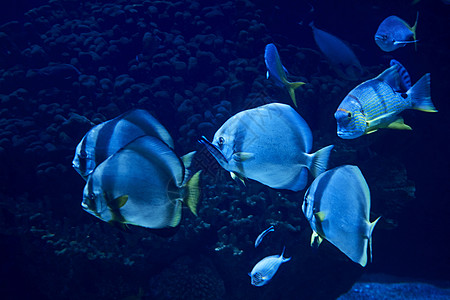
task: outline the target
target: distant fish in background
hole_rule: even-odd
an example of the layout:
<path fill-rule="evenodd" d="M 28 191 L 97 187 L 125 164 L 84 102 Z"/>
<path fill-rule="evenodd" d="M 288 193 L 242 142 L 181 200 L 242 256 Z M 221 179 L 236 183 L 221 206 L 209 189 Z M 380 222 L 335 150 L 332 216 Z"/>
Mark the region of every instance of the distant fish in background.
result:
<path fill-rule="evenodd" d="M 188 182 L 184 182 L 184 177 L 185 168 L 182 162 L 166 144 L 157 138 L 148 136 L 138 138 L 126 145 L 99 165 L 88 178 L 83 193 L 82 207 L 88 212 L 106 222 L 113 223 L 128 224 L 157 229 L 177 226 L 180 222 L 182 204 L 184 201 L 195 215 L 200 193 L 198 185 L 200 172 L 196 173 Z"/>
<path fill-rule="evenodd" d="M 405 21 L 396 16 L 390 16 L 383 20 L 379 26 L 377 31 L 375 35 L 375 42 L 382 50 L 386 52 L 390 52 L 405 46 L 410 43 L 417 43 L 416 36 L 416 30 L 418 19 L 419 13 L 417 12 L 416 20 L 414 26 L 410 27 Z"/>
<path fill-rule="evenodd" d="M 313 231 L 311 238 L 311 245 L 318 247 L 324 238 L 335 246 L 352 260 L 364 267 L 367 263 L 367 248 L 370 247 L 370 261 L 372 256 L 371 242 L 373 229 L 380 218 L 371 223 L 369 220 L 371 200 L 369 188 L 359 168 L 355 166 L 344 165 L 325 172 L 315 179 L 305 194 L 302 210 L 310 225 Z"/>
<path fill-rule="evenodd" d="M 271 226 L 265 230 L 259 235 L 255 241 L 255 248 L 259 246 L 259 245 L 262 241 L 265 236 L 270 232 L 273 232 L 274 230 L 274 226 Z"/>
<path fill-rule="evenodd" d="M 291 258 L 283 258 L 285 248 L 283 248 L 282 254 L 278 256 L 279 255 L 274 255 L 266 257 L 257 263 L 249 274 L 251 278 L 251 284 L 255 286 L 262 286 L 268 283 L 273 277 L 282 263 L 288 262 Z"/>
<path fill-rule="evenodd" d="M 297 106 L 295 94 L 295 89 L 306 83 L 302 82 L 291 82 L 287 80 L 287 75 L 288 73 L 286 69 L 282 64 L 277 49 L 273 43 L 266 45 L 264 58 L 267 69 L 266 78 L 273 77 L 277 83 L 287 88 L 290 96 L 295 106 Z"/>
<path fill-rule="evenodd" d="M 344 139 L 353 139 L 366 134 L 372 133 L 381 128 L 387 128 L 405 130 L 411 130 L 411 127 L 405 124 L 403 118 L 397 115 L 405 109 L 413 109 L 428 112 L 438 112 L 431 101 L 430 88 L 430 74 L 428 73 L 418 80 L 415 85 L 405 92 L 398 92 L 402 90 L 402 85 L 407 86 L 402 77 L 402 71 L 399 65 L 394 63 L 393 65 L 378 76 L 362 83 L 349 92 L 349 94 L 342 101 L 334 115 L 337 122 L 337 135 Z"/>
<path fill-rule="evenodd" d="M 214 157 L 225 170 L 229 171 L 233 179 L 243 181 L 247 178 L 252 179 L 273 188 L 297 191 L 304 189 L 308 178 L 308 169 L 314 177 L 326 170 L 329 157 L 333 146 L 327 146 L 310 155 L 312 144 L 312 134 L 310 128 L 301 116 L 289 105 L 277 103 L 272 103 L 252 109 L 242 111 L 228 119 L 216 132 L 212 142 L 203 137 L 200 141 Z"/>
<path fill-rule="evenodd" d="M 348 45 L 338 38 L 324 31 L 319 29 L 312 22 L 309 24 L 312 29 L 314 38 L 317 45 L 321 51 L 329 61 L 336 73 L 341 77 L 348 80 L 358 80 L 361 76 L 363 72 L 362 66 L 354 53 Z"/>
<path fill-rule="evenodd" d="M 111 120 L 102 123 L 95 126 L 89 130 L 77 146 L 72 164 L 76 171 L 85 179 L 98 165 L 137 137 L 147 135 L 157 137 L 173 149 L 173 141 L 167 130 L 150 114 L 146 111 L 141 109 L 136 109 L 125 113 Z"/>
<path fill-rule="evenodd" d="M 38 74 L 38 76 L 46 78 L 63 79 L 78 78 L 78 76 L 82 74 L 81 73 L 76 67 L 70 64 L 55 64 L 49 66 L 38 69 L 31 69 Z"/>

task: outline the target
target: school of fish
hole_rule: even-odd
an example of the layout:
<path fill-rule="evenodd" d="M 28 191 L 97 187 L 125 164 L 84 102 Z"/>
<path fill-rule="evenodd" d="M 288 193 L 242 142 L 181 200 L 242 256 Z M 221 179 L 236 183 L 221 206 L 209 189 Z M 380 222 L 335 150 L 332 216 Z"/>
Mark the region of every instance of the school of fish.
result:
<path fill-rule="evenodd" d="M 228 119 L 215 133 L 211 141 L 202 135 L 198 140 L 235 181 L 244 185 L 253 180 L 274 189 L 283 189 L 297 192 L 306 188 L 310 173 L 313 179 L 302 200 L 302 211 L 311 228 L 311 246 L 318 247 L 325 239 L 354 262 L 365 267 L 372 257 L 372 236 L 374 228 L 380 218 L 370 222 L 371 199 L 369 187 L 358 166 L 344 165 L 326 171 L 333 144 L 312 152 L 313 140 L 311 131 L 307 123 L 295 109 L 289 105 L 280 103 L 271 103 L 239 112 Z M 86 182 L 83 193 L 82 208 L 94 216 L 108 223 L 124 226 L 128 224 L 155 229 L 172 228 L 179 225 L 183 203 L 196 215 L 201 193 L 199 185 L 201 172 L 191 172 L 190 167 L 195 151 L 179 158 L 174 151 L 174 143 L 170 134 L 151 114 L 141 109 L 134 109 L 115 118 L 92 127 L 77 145 L 72 165 Z M 341 102 L 334 115 L 337 123 L 337 136 L 343 139 L 354 139 L 384 128 L 411 130 L 400 115 L 406 108 L 428 112 L 438 112 L 431 100 L 429 73 L 425 74 L 413 86 L 409 73 L 399 61 L 392 59 L 388 68 L 376 77 L 363 82 L 353 88 Z M 310 25 L 315 42 L 338 76 L 353 81 L 359 80 L 363 73 L 363 68 L 351 48 L 341 40 L 328 32 L 318 29 L 312 21 Z M 375 42 L 383 51 L 390 52 L 411 43 L 417 44 L 416 35 L 418 15 L 412 28 L 398 16 L 391 16 L 382 21 L 375 35 Z M 293 104 L 297 107 L 296 89 L 306 83 L 298 81 L 290 81 L 287 69 L 283 66 L 275 43 L 265 45 L 264 60 L 267 70 L 267 77 L 286 89 Z M 255 265 L 249 275 L 253 286 L 263 286 L 272 279 L 281 265 L 292 259 L 284 257 L 285 247 L 281 254 L 265 257 Z M 255 239 L 255 248 L 259 246 L 266 235 L 275 231 L 274 223 Z M 69 65 L 51 68 L 52 72 L 63 71 L 80 72 Z M 44 74 L 50 70 L 40 70 Z"/>

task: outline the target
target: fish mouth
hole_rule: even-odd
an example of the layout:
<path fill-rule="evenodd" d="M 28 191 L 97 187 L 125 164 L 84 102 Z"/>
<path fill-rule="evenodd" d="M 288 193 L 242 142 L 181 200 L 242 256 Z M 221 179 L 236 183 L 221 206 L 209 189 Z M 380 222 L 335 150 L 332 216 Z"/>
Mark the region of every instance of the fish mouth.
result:
<path fill-rule="evenodd" d="M 222 166 L 228 164 L 228 160 L 225 157 L 220 149 L 209 141 L 209 140 L 205 139 L 207 138 L 203 136 L 199 139 L 199 143 L 200 143 L 206 147 L 206 148 Z"/>

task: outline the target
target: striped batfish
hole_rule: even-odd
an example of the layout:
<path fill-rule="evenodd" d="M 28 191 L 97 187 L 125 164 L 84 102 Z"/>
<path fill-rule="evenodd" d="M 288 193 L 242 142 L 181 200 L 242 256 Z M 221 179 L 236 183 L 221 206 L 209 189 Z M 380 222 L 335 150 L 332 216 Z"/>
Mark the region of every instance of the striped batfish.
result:
<path fill-rule="evenodd" d="M 76 171 L 86 180 L 88 176 L 98 165 L 130 142 L 138 137 L 146 135 L 155 137 L 166 143 L 169 147 L 173 149 L 173 141 L 167 130 L 151 115 L 147 111 L 140 109 L 134 109 L 119 116 L 111 120 L 102 123 L 95 126 L 89 130 L 77 146 L 72 164 Z"/>
<path fill-rule="evenodd" d="M 373 230 L 379 218 L 372 222 L 369 221 L 370 209 L 371 201 L 369 188 L 361 172 L 357 166 L 345 165 L 330 170 L 322 174 L 315 179 L 305 194 L 302 210 L 310 225 L 313 231 L 311 238 L 311 245 L 318 247 L 324 238 L 335 246 L 352 260 L 364 267 L 368 262 L 367 250 L 369 245 L 371 254 L 371 238 Z"/>
<path fill-rule="evenodd" d="M 397 115 L 405 109 L 412 109 L 430 112 L 437 112 L 431 100 L 430 91 L 430 73 L 426 74 L 413 86 L 405 92 L 401 92 L 402 86 L 406 87 L 405 79 L 401 77 L 404 74 L 399 65 L 395 63 L 378 76 L 362 83 L 349 92 L 349 94 L 342 101 L 334 115 L 337 122 L 337 135 L 344 139 L 352 139 L 367 134 L 375 132 L 380 128 L 388 128 L 404 130 L 411 130 L 411 127 L 405 124 L 402 117 Z"/>
<path fill-rule="evenodd" d="M 273 188 L 297 191 L 304 189 L 307 183 L 309 169 L 314 178 L 326 170 L 329 157 L 333 146 L 328 146 L 311 153 L 313 139 L 311 131 L 304 119 L 289 105 L 277 103 L 273 103 L 240 112 L 228 119 L 216 132 L 211 143 L 204 136 L 200 141 L 214 157 L 225 170 L 229 171 L 233 179 L 242 181 L 246 178 L 254 180 Z"/>
<path fill-rule="evenodd" d="M 175 227 L 179 224 L 181 218 L 182 202 L 186 204 L 195 215 L 200 192 L 198 186 L 200 171 L 185 182 L 185 167 L 182 161 L 167 145 L 157 138 L 148 136 L 144 136 L 136 139 L 123 147 L 96 167 L 87 180 L 83 193 L 82 208 L 91 214 L 106 222 L 114 224 L 130 224 L 143 227 L 157 229 Z"/>

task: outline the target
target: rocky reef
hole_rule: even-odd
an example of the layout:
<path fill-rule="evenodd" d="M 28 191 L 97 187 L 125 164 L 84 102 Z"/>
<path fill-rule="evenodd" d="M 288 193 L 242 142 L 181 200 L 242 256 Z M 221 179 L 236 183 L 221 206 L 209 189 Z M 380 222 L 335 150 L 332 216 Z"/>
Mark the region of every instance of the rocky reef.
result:
<path fill-rule="evenodd" d="M 396 140 L 398 135 L 381 133 L 363 140 L 345 141 L 337 138 L 333 112 L 355 83 L 338 78 L 320 53 L 287 40 L 269 27 L 276 11 L 263 1 L 218 1 L 208 6 L 200 1 L 66 1 L 51 0 L 46 4 L 26 12 L 22 21 L 11 21 L 0 26 L 0 229 L 2 258 L 8 258 L 2 266 L 2 283 L 7 295 L 57 299 L 119 299 L 138 294 L 145 299 L 288 299 L 334 299 L 347 291 L 362 273 L 362 269 L 326 241 L 317 251 L 309 246 L 311 231 L 301 212 L 303 192 L 276 191 L 251 180 L 244 186 L 235 182 L 196 141 L 202 136 L 211 137 L 224 121 L 237 112 L 275 101 L 291 104 L 288 92 L 265 78 L 264 46 L 272 41 L 280 45 L 280 54 L 293 80 L 308 83 L 297 89 L 298 111 L 310 125 L 314 138 L 314 150 L 334 143 L 329 168 L 344 164 L 355 164 L 360 167 L 371 189 L 373 218 L 383 215 L 374 237 L 375 250 L 378 236 L 398 226 L 399 217 L 415 196 L 415 185 L 399 155 L 380 146 L 382 137 Z M 144 108 L 157 118 L 174 137 L 176 151 L 180 156 L 194 150 L 198 151 L 196 166 L 204 171 L 202 177 L 202 198 L 197 218 L 184 208 L 182 224 L 173 231 L 154 231 L 131 226 L 126 231 L 111 226 L 83 212 L 80 206 L 83 181 L 71 167 L 75 147 L 89 128 L 133 108 Z M 261 289 L 251 286 L 247 273 L 262 257 L 281 253 L 284 245 L 292 260 L 281 268 L 270 284 Z M 254 249 L 254 238 L 271 224 L 276 231 L 267 236 L 258 248 Z M 373 64 L 365 67 L 365 79 L 376 75 L 386 66 Z"/>

